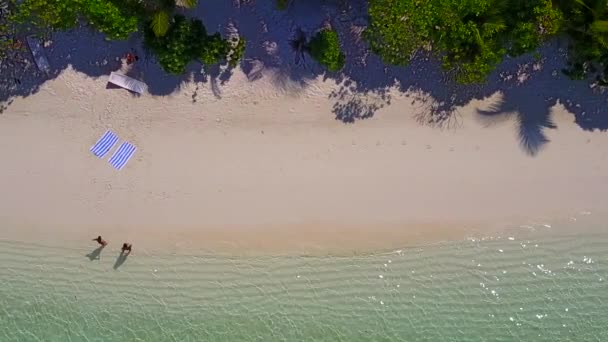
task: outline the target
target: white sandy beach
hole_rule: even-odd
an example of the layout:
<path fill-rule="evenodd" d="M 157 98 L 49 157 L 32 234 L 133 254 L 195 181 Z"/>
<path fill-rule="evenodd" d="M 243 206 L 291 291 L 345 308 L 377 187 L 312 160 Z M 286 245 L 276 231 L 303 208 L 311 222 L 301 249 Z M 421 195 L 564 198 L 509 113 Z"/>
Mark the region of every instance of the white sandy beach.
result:
<path fill-rule="evenodd" d="M 188 84 L 173 95 L 134 97 L 122 89 L 106 89 L 107 77 L 92 78 L 68 69 L 56 79 L 45 83 L 39 92 L 26 98 L 18 98 L 0 118 L 0 154 L 5 162 L 0 170 L 0 187 L 4 192 L 0 205 L 1 239 L 30 236 L 79 239 L 100 234 L 110 240 L 130 240 L 139 244 L 215 248 L 258 248 L 390 247 L 406 244 L 418 239 L 461 238 L 475 231 L 520 224 L 539 218 L 563 218 L 582 212 L 605 211 L 608 188 L 608 134 L 582 130 L 562 107 L 555 105 L 550 116 L 557 128 L 543 130 L 549 140 L 534 157 L 524 151 L 520 145 L 515 115 L 490 123 L 476 112 L 500 99 L 500 95 L 459 108 L 457 124 L 446 130 L 421 125 L 413 118 L 419 107 L 401 93 L 392 94 L 392 104 L 377 111 L 373 118 L 345 125 L 330 112 L 335 101 L 327 98 L 335 84 L 318 79 L 302 90 L 281 91 L 266 78 L 252 83 L 238 71 L 222 89 L 221 98 L 215 97 L 208 84 Z M 89 149 L 107 128 L 138 147 L 135 156 L 122 171 L 113 170 L 107 161 L 94 157 Z"/>

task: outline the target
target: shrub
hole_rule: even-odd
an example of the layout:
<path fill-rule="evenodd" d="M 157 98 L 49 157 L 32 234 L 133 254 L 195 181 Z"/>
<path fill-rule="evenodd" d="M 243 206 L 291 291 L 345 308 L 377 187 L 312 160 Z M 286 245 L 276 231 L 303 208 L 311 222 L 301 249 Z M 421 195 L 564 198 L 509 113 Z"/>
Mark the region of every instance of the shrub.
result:
<path fill-rule="evenodd" d="M 26 0 L 19 5 L 11 21 L 18 23 L 28 24 L 42 28 L 49 28 L 63 30 L 70 29 L 76 26 L 79 17 L 80 5 L 79 0 Z"/>
<path fill-rule="evenodd" d="M 222 39 L 220 33 L 216 33 L 210 36 L 205 36 L 202 41 L 198 56 L 203 64 L 208 65 L 212 65 L 218 63 L 227 56 L 229 47 L 226 41 Z"/>
<path fill-rule="evenodd" d="M 14 22 L 19 23 L 36 26 L 44 29 L 49 28 L 63 30 L 70 29 L 76 26 L 79 18 L 83 18 L 95 28 L 106 35 L 109 39 L 126 39 L 130 33 L 137 31 L 138 20 L 135 16 L 118 6 L 113 2 L 109 0 L 26 0 L 19 5 L 15 15 L 12 19 Z"/>
<path fill-rule="evenodd" d="M 153 14 L 150 23 L 150 27 L 154 33 L 157 37 L 161 37 L 165 35 L 168 31 L 171 24 L 171 20 L 167 11 L 160 10 Z"/>
<path fill-rule="evenodd" d="M 569 56 L 569 66 L 564 72 L 570 77 L 574 79 L 584 79 L 601 71 L 597 75 L 597 80 L 601 85 L 605 85 L 608 78 L 608 6 L 605 1 L 597 0 L 576 1 L 566 2 L 561 4 L 566 19 L 566 32 L 571 36 L 570 45 L 568 50 Z"/>
<path fill-rule="evenodd" d="M 176 7 L 191 8 L 196 7 L 198 0 L 148 0 L 137 5 L 149 16 L 151 12 L 151 19 L 150 26 L 157 37 L 165 36 L 171 24 L 172 17 Z M 130 2 L 139 0 L 126 0 Z"/>
<path fill-rule="evenodd" d="M 230 51 L 228 55 L 229 63 L 229 67 L 235 68 L 244 55 L 246 42 L 245 38 L 241 37 L 233 37 L 230 43 L 231 47 L 230 46 Z"/>
<path fill-rule="evenodd" d="M 337 33 L 333 30 L 329 29 L 323 29 L 316 34 L 311 40 L 308 47 L 310 51 L 311 56 L 330 71 L 337 71 L 343 68 L 345 60 L 344 54 L 341 51 Z"/>
<path fill-rule="evenodd" d="M 0 26 L 0 37 L 4 37 L 0 40 L 0 63 L 2 63 L 2 59 L 6 57 L 9 50 L 13 49 L 14 44 L 14 40 L 10 37 L 14 36 L 9 27 L 6 23 L 1 23 Z"/>
<path fill-rule="evenodd" d="M 226 40 L 222 39 L 220 34 L 207 35 L 206 29 L 200 20 L 188 19 L 180 15 L 176 15 L 173 20 L 173 24 L 169 28 L 164 36 L 158 37 L 150 25 L 146 25 L 144 37 L 144 45 L 156 55 L 159 63 L 166 72 L 173 74 L 180 74 L 184 72 L 188 64 L 195 59 L 199 59 L 204 65 L 212 65 L 226 59 L 230 46 Z"/>
<path fill-rule="evenodd" d="M 138 26 L 138 22 L 137 18 L 124 12 L 112 2 L 105 0 L 83 0 L 82 12 L 91 25 L 111 39 L 126 39 L 133 32 L 137 31 Z"/>
<path fill-rule="evenodd" d="M 176 15 L 174 21 L 166 35 L 158 38 L 148 24 L 146 27 L 144 37 L 144 45 L 156 55 L 159 63 L 166 72 L 173 74 L 180 74 L 184 72 L 188 63 L 197 57 L 200 50 L 201 43 L 206 35 L 206 30 L 200 20 L 186 20 L 184 16 Z"/>
<path fill-rule="evenodd" d="M 397 65 L 405 65 L 409 63 L 411 55 L 417 50 L 421 48 L 428 39 L 429 31 L 428 27 L 433 24 L 429 16 L 433 16 L 433 8 L 429 2 L 417 9 L 413 5 L 413 1 L 381 0 L 370 0 L 368 9 L 369 19 L 368 27 L 364 32 L 363 36 L 370 46 L 371 51 L 380 56 L 385 63 Z M 416 10 L 423 11 L 420 15 L 416 15 Z M 426 17 L 430 19 L 422 22 L 421 18 Z"/>
<path fill-rule="evenodd" d="M 516 55 L 532 51 L 548 38 L 557 33 L 561 27 L 562 17 L 561 11 L 553 6 L 551 0 L 429 0 L 425 1 L 411 0 L 370 0 L 369 9 L 370 22 L 363 36 L 370 45 L 371 50 L 382 58 L 384 62 L 391 64 L 406 65 L 417 51 L 424 49 L 432 51 L 442 58 L 444 68 L 455 74 L 457 80 L 464 83 L 482 82 L 507 53 Z"/>

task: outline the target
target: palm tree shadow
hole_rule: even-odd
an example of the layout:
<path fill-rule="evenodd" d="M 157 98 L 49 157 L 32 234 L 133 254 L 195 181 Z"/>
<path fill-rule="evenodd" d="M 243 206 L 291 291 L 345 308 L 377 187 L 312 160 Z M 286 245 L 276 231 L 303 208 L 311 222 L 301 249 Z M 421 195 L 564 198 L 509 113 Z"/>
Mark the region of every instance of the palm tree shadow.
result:
<path fill-rule="evenodd" d="M 556 124 L 552 121 L 549 110 L 550 106 L 542 101 L 537 101 L 533 104 L 529 104 L 524 106 L 515 104 L 515 101 L 507 101 L 501 100 L 499 103 L 495 104 L 488 110 L 476 110 L 483 120 L 491 123 L 502 121 L 509 117 L 515 115 L 518 127 L 518 136 L 521 148 L 530 156 L 536 156 L 545 145 L 550 141 L 545 133 L 545 129 L 557 129 Z"/>
<path fill-rule="evenodd" d="M 130 253 L 127 253 L 121 252 L 116 261 L 113 267 L 116 270 L 126 262 L 127 258 Z"/>
<path fill-rule="evenodd" d="M 97 260 L 100 260 L 100 254 L 102 250 L 103 250 L 105 246 L 99 246 L 99 247 L 95 249 L 91 252 L 88 254 L 84 256 L 88 257 L 91 261 Z"/>

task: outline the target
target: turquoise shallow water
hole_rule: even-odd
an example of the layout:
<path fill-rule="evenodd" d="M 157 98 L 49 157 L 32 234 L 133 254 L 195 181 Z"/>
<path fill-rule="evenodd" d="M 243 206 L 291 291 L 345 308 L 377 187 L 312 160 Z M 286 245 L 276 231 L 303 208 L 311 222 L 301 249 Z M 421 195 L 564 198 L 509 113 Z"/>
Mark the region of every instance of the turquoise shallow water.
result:
<path fill-rule="evenodd" d="M 364 256 L 334 257 L 217 257 L 210 255 L 132 255 L 115 270 L 117 251 L 109 246 L 93 262 L 84 256 L 91 250 L 52 247 L 6 241 L 0 242 L 0 341 L 608 341 L 608 257 L 606 251 L 608 235 L 586 235 L 577 237 L 546 237 L 526 241 L 511 237 L 476 241 L 469 241 L 383 252 Z"/>

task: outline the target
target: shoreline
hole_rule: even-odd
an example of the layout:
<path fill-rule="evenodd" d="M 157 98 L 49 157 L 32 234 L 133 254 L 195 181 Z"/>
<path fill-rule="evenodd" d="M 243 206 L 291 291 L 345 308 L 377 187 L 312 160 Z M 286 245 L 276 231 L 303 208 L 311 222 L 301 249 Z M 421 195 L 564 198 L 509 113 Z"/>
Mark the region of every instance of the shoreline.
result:
<path fill-rule="evenodd" d="M 307 247 L 347 234 L 353 249 L 383 248 L 368 237 L 378 229 L 390 237 L 378 240 L 390 245 L 416 240 L 461 237 L 473 228 L 482 232 L 506 222 L 520 222 L 539 217 L 563 217 L 566 213 L 593 212 L 608 207 L 603 195 L 608 191 L 608 135 L 582 130 L 562 106 L 553 107 L 551 117 L 557 129 L 541 129 L 548 141 L 533 157 L 523 149 L 518 135 L 517 118 L 510 114 L 490 123 L 477 113 L 499 101 L 500 94 L 458 109 L 459 125 L 448 130 L 419 125 L 416 119 L 417 107 L 408 94 L 392 93 L 392 105 L 379 109 L 373 118 L 346 125 L 331 115 L 335 101 L 326 96 L 339 86 L 318 79 L 294 93 L 273 86 L 271 76 L 252 83 L 240 72 L 222 90 L 222 99 L 215 97 L 209 84 L 186 84 L 177 94 L 161 97 L 145 96 L 137 98 L 119 89 L 105 89 L 105 77 L 93 79 L 69 70 L 45 84 L 38 94 L 16 100 L 0 118 L 0 153 L 10 162 L 0 170 L 0 185 L 8 194 L 0 204 L 0 223 L 31 232 L 69 233 L 84 236 L 121 232 L 131 240 L 147 235 L 183 234 L 197 246 L 248 236 L 242 243 L 269 250 L 299 238 Z M 88 150 L 107 128 L 139 147 L 134 157 L 121 172 L 93 156 Z M 456 227 L 437 234 L 425 227 Z M 322 226 L 339 233 L 325 235 Z M 191 93 L 197 93 L 200 99 L 193 103 Z M 330 243 L 326 245 L 340 247 L 344 242 Z"/>
<path fill-rule="evenodd" d="M 347 227 L 299 226 L 246 229 L 241 228 L 184 230 L 173 231 L 159 227 L 150 228 L 132 227 L 128 229 L 103 229 L 103 238 L 109 241 L 108 250 L 119 251 L 123 241 L 134 243 L 134 255 L 171 255 L 180 256 L 213 255 L 219 257 L 257 257 L 268 256 L 321 257 L 325 256 L 340 257 L 394 253 L 403 250 L 414 250 L 461 244 L 465 242 L 498 241 L 542 241 L 546 239 L 565 239 L 596 236 L 604 238 L 607 233 L 603 226 L 608 214 L 584 212 L 569 216 L 533 219 L 475 226 L 427 224 L 411 225 L 399 227 Z M 89 229 L 80 230 L 3 226 L 0 242 L 12 244 L 24 243 L 52 248 L 64 248 L 68 250 L 87 250 L 99 247 L 92 239 L 98 231 Z"/>

